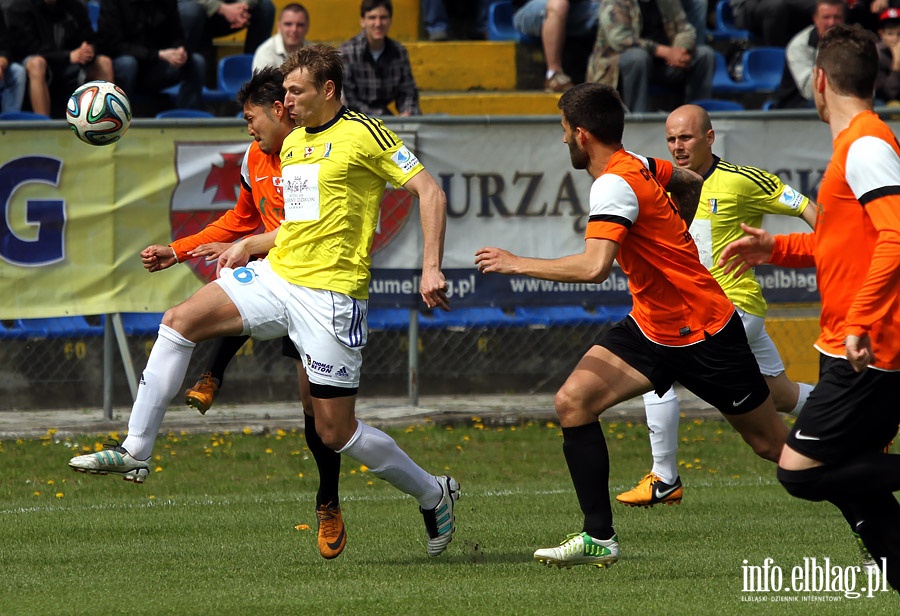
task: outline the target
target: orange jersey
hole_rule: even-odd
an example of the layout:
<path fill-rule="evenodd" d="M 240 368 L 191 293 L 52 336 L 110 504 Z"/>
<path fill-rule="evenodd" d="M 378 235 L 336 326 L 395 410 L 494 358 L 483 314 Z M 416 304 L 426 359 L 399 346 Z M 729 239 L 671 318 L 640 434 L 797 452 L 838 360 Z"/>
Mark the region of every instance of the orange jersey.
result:
<path fill-rule="evenodd" d="M 633 301 L 632 317 L 645 335 L 654 342 L 669 346 L 682 346 L 702 341 L 706 334 L 715 334 L 725 326 L 734 312 L 734 307 L 710 273 L 700 262 L 697 249 L 685 223 L 664 189 L 672 175 L 672 164 L 667 161 L 636 156 L 622 149 L 613 154 L 604 172 L 593 183 L 590 195 L 590 216 L 585 239 L 608 239 L 620 245 L 617 260 L 628 279 Z"/>
<path fill-rule="evenodd" d="M 190 258 L 187 253 L 202 244 L 217 242 L 232 242 L 254 232 L 262 224 L 267 232 L 279 227 L 284 218 L 284 202 L 281 179 L 280 152 L 267 155 L 260 150 L 258 143 L 254 140 L 247 149 L 241 166 L 241 191 L 235 207 L 210 224 L 198 233 L 176 240 L 170 244 L 176 254 L 178 262 Z"/>
<path fill-rule="evenodd" d="M 821 182 L 817 201 L 820 209 L 814 233 L 777 236 L 772 262 L 789 266 L 816 266 L 819 291 L 822 298 L 821 331 L 815 345 L 823 354 L 845 358 L 844 340 L 847 335 L 870 335 L 875 358 L 874 367 L 887 370 L 900 370 L 900 226 L 900 146 L 889 127 L 873 112 L 867 111 L 855 116 L 848 127 L 834 139 L 834 152 Z"/>

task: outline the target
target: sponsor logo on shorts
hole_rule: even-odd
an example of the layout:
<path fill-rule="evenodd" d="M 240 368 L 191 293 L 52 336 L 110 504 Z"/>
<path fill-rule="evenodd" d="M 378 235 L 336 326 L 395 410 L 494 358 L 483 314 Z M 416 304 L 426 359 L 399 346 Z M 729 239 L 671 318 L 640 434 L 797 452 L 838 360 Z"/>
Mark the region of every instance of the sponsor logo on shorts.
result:
<path fill-rule="evenodd" d="M 307 369 L 311 370 L 320 374 L 329 375 L 333 372 L 335 366 L 314 360 L 313 360 L 309 354 L 306 354 L 306 359 Z"/>
<path fill-rule="evenodd" d="M 347 367 L 342 366 L 335 374 L 336 377 L 340 377 L 345 378 L 349 376 L 348 372 L 346 368 Z"/>
<path fill-rule="evenodd" d="M 247 284 L 253 281 L 255 274 L 252 270 L 246 267 L 241 267 L 233 270 L 233 276 L 237 282 L 243 284 Z"/>

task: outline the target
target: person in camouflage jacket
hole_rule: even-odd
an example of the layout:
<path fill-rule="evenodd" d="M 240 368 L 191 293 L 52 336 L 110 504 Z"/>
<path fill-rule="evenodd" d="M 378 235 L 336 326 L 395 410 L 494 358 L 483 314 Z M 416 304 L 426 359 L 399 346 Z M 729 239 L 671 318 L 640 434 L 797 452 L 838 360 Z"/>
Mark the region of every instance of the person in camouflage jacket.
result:
<path fill-rule="evenodd" d="M 711 97 L 714 56 L 712 49 L 705 45 L 696 45 L 695 29 L 687 22 L 680 0 L 601 0 L 599 10 L 599 23 L 594 48 L 589 59 L 586 80 L 618 87 L 626 106 L 633 112 L 650 112 L 649 83 L 684 87 L 684 98 L 678 104 Z"/>

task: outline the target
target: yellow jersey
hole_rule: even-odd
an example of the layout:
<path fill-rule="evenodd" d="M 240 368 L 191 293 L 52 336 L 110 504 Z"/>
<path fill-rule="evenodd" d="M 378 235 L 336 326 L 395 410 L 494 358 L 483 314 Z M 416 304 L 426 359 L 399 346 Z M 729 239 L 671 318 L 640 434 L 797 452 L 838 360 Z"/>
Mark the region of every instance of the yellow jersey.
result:
<path fill-rule="evenodd" d="M 357 299 L 367 299 L 370 276 L 370 251 L 379 216 L 380 205 L 387 181 L 397 187 L 402 186 L 424 168 L 413 153 L 408 150 L 399 138 L 378 119 L 342 108 L 335 118 L 323 126 L 312 128 L 297 127 L 285 139 L 281 152 L 281 164 L 285 215 L 269 257 L 273 270 L 293 284 L 343 293 Z"/>
<path fill-rule="evenodd" d="M 702 262 L 710 271 L 734 305 L 747 313 L 765 318 L 767 305 L 752 268 L 738 278 L 724 274 L 717 264 L 725 246 L 744 235 L 740 227 L 741 221 L 756 228 L 761 227 L 764 213 L 799 217 L 809 204 L 809 198 L 784 183 L 775 175 L 755 167 L 735 165 L 714 157 L 712 168 L 705 175 L 696 216 L 690 228 Z"/>

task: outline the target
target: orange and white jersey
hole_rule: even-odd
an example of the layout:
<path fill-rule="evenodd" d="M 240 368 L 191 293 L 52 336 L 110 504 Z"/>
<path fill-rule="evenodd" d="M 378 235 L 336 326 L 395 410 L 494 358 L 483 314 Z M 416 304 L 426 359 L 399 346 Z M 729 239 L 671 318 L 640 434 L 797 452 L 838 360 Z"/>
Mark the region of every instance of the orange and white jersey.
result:
<path fill-rule="evenodd" d="M 280 161 L 280 152 L 266 155 L 255 140 L 247 149 L 241 167 L 241 189 L 235 207 L 197 233 L 174 241 L 170 245 L 175 251 L 177 259 L 181 261 L 190 258 L 187 253 L 201 244 L 219 242 L 232 242 L 253 233 L 262 225 L 267 232 L 278 228 L 284 218 L 284 202 Z"/>
<path fill-rule="evenodd" d="M 869 335 L 875 357 L 873 367 L 888 370 L 900 370 L 900 146 L 890 128 L 872 111 L 859 113 L 834 141 L 834 153 L 821 182 L 817 201 L 820 209 L 814 233 L 777 236 L 772 262 L 790 266 L 816 266 L 819 291 L 822 299 L 821 331 L 815 347 L 825 354 L 836 357 L 845 357 L 844 341 L 847 335 Z"/>
<path fill-rule="evenodd" d="M 715 334 L 725 326 L 734 311 L 734 307 L 710 273 L 699 260 L 697 249 L 685 223 L 664 188 L 672 175 L 672 164 L 665 160 L 644 158 L 621 149 L 612 156 L 604 172 L 593 183 L 590 195 L 590 216 L 585 239 L 608 239 L 620 245 L 617 260 L 628 279 L 633 301 L 632 316 L 644 334 L 655 343 L 671 346 L 682 346 L 702 341 L 706 334 Z"/>

